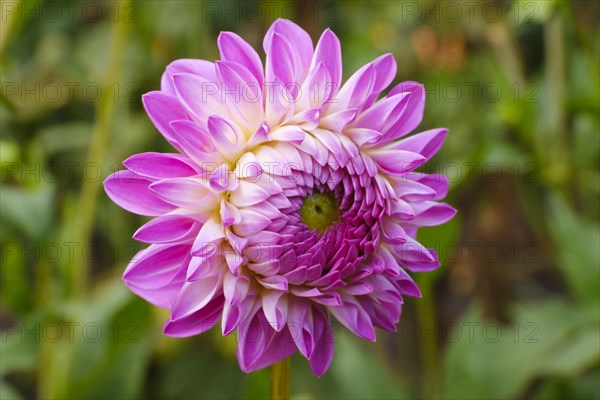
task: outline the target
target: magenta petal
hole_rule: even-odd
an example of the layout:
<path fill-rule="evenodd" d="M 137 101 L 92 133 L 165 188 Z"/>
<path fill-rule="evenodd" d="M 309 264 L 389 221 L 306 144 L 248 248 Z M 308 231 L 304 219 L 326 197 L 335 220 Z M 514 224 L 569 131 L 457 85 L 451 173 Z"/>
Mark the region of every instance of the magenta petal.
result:
<path fill-rule="evenodd" d="M 221 32 L 217 40 L 222 60 L 237 62 L 245 67 L 255 76 L 256 80 L 262 88 L 263 80 L 263 72 L 262 63 L 256 51 L 245 41 L 239 36 L 231 32 Z"/>
<path fill-rule="evenodd" d="M 288 42 L 293 44 L 295 50 L 292 57 L 290 57 L 294 68 L 298 83 L 301 83 L 306 75 L 310 63 L 313 55 L 313 45 L 310 36 L 300 27 L 296 24 L 288 20 L 282 19 L 278 19 L 272 25 L 265 36 L 263 43 L 264 50 L 267 54 L 267 66 L 269 62 L 270 51 L 274 51 L 270 47 L 272 36 L 276 33 Z M 277 48 L 275 51 L 272 57 L 277 56 Z"/>
<path fill-rule="evenodd" d="M 266 80 L 272 84 L 280 81 L 287 89 L 294 99 L 298 91 L 298 75 L 302 73 L 297 70 L 297 60 L 291 44 L 285 37 L 277 33 L 273 33 L 265 50 L 267 54 L 265 68 Z M 278 91 L 283 89 L 280 87 L 276 87 L 272 90 Z"/>
<path fill-rule="evenodd" d="M 193 121 L 185 120 L 178 120 L 170 122 L 170 125 L 172 129 L 173 136 L 178 143 L 182 151 L 197 162 L 201 168 L 210 160 L 208 153 L 212 153 L 215 149 L 215 147 L 208 132 Z M 179 175 L 183 177 L 187 175 Z"/>
<path fill-rule="evenodd" d="M 311 369 L 316 376 L 322 376 L 328 369 L 332 361 L 334 352 L 334 345 L 335 341 L 326 311 L 321 310 L 319 307 L 313 307 L 313 320 L 315 328 L 315 331 L 319 333 L 315 340 L 315 347 L 309 359 Z"/>
<path fill-rule="evenodd" d="M 262 120 L 263 113 L 262 102 L 262 85 L 258 82 L 256 78 L 244 65 L 230 61 L 217 61 L 216 65 L 218 76 L 223 85 L 221 101 L 225 104 L 232 118 L 248 127 L 251 130 L 256 129 Z"/>
<path fill-rule="evenodd" d="M 107 194 L 115 203 L 126 210 L 136 214 L 148 216 L 158 216 L 173 210 L 175 207 L 157 197 L 148 187 L 153 182 L 128 170 L 122 170 L 108 176 L 104 182 L 104 187 Z"/>
<path fill-rule="evenodd" d="M 188 112 L 194 116 L 197 122 L 205 123 L 209 115 L 226 115 L 227 111 L 222 97 L 221 90 L 217 81 L 204 78 L 200 76 L 187 73 L 178 73 L 173 75 L 173 83 L 178 98 Z M 179 118 L 174 118 L 171 120 L 177 120 L 184 119 L 184 116 Z"/>
<path fill-rule="evenodd" d="M 269 193 L 256 184 L 247 181 L 241 180 L 238 187 L 235 192 L 231 193 L 229 201 L 233 204 L 239 207 L 246 207 L 254 205 L 259 203 L 269 198 L 270 197 Z"/>
<path fill-rule="evenodd" d="M 402 308 L 402 304 L 397 302 L 378 301 L 369 297 L 363 297 L 359 300 L 361 304 L 371 317 L 374 325 L 377 327 L 391 331 L 396 331 L 396 326 L 400 318 Z"/>
<path fill-rule="evenodd" d="M 457 211 L 451 206 L 447 204 L 430 201 L 419 203 L 415 203 L 412 207 L 415 212 L 415 218 L 409 221 L 409 224 L 415 226 L 434 226 L 443 224 L 453 218 Z"/>
<path fill-rule="evenodd" d="M 126 281 L 126 284 L 133 293 L 152 304 L 158 307 L 167 309 L 170 308 L 180 289 L 185 281 L 185 269 L 182 268 L 167 282 L 164 285 L 155 287 L 140 287 Z M 187 262 L 187 257 L 183 262 L 184 266 Z"/>
<path fill-rule="evenodd" d="M 388 97 L 394 96 L 400 93 L 405 93 L 409 96 L 409 100 L 405 107 L 389 122 L 383 130 L 384 138 L 383 143 L 403 136 L 413 131 L 420 123 L 423 117 L 425 102 L 425 88 L 419 83 L 407 81 L 409 82 L 403 82 L 398 85 L 388 93 Z"/>
<path fill-rule="evenodd" d="M 436 253 L 431 249 L 426 248 L 415 240 L 409 237 L 406 243 L 393 247 L 400 265 L 412 271 L 418 272 L 425 271 L 430 271 L 437 268 L 440 264 Z"/>
<path fill-rule="evenodd" d="M 142 102 L 147 113 L 151 121 L 163 136 L 168 141 L 176 148 L 180 150 L 176 140 L 173 135 L 172 129 L 169 124 L 175 120 L 187 119 L 187 114 L 175 95 L 163 92 L 153 91 L 142 95 Z"/>
<path fill-rule="evenodd" d="M 250 236 L 259 232 L 271 224 L 271 219 L 257 212 L 253 211 L 249 209 L 241 209 L 240 214 L 241 220 L 233 228 L 236 234 L 243 236 Z"/>
<path fill-rule="evenodd" d="M 174 61 L 166 67 L 166 69 L 161 78 L 161 90 L 171 94 L 175 94 L 175 89 L 173 85 L 172 78 L 173 74 L 180 73 L 188 73 L 201 76 L 210 81 L 216 81 L 216 75 L 214 63 L 205 60 L 191 59 L 180 59 Z"/>
<path fill-rule="evenodd" d="M 128 283 L 141 287 L 157 287 L 165 284 L 173 278 L 179 269 L 184 268 L 183 261 L 189 253 L 190 249 L 190 244 L 169 245 L 157 244 L 149 247 L 141 251 L 132 258 L 123 275 L 123 279 Z"/>
<path fill-rule="evenodd" d="M 163 329 L 163 334 L 173 337 L 186 337 L 198 335 L 212 328 L 217 322 L 221 316 L 221 313 L 223 309 L 223 297 L 220 296 L 213 299 L 203 308 L 185 317 L 176 320 L 170 319 L 167 321 Z"/>
<path fill-rule="evenodd" d="M 350 77 L 337 93 L 333 96 L 328 105 L 327 110 L 328 113 L 333 113 L 349 109 L 361 109 L 367 100 L 369 95 L 372 91 L 376 79 L 374 67 L 370 64 L 368 64 L 360 69 Z"/>
<path fill-rule="evenodd" d="M 405 107 L 407 106 L 409 99 L 406 93 L 400 93 L 393 96 L 389 96 L 379 101 L 359 116 L 353 125 L 354 127 L 361 128 L 368 128 L 380 132 L 380 135 L 383 137 L 384 126 L 391 120 L 395 120 Z"/>
<path fill-rule="evenodd" d="M 440 148 L 448 132 L 447 129 L 442 128 L 440 129 L 433 129 L 413 135 L 398 142 L 388 147 L 396 149 L 409 151 L 421 154 L 428 161 Z"/>
<path fill-rule="evenodd" d="M 272 131 L 269 135 L 270 139 L 279 141 L 288 142 L 301 143 L 304 139 L 305 135 L 305 131 L 295 126 L 284 126 Z"/>
<path fill-rule="evenodd" d="M 375 70 L 375 80 L 372 91 L 365 103 L 363 107 L 369 107 L 374 102 L 377 97 L 393 80 L 397 71 L 397 66 L 394 58 L 392 54 L 388 53 L 388 54 L 383 55 L 372 61 L 372 64 Z"/>
<path fill-rule="evenodd" d="M 149 152 L 137 154 L 126 159 L 123 163 L 129 170 L 141 176 L 154 180 L 167 178 L 192 176 L 198 173 L 192 161 L 188 158 L 179 154 L 170 154 Z"/>
<path fill-rule="evenodd" d="M 217 200 L 211 191 L 207 183 L 195 178 L 173 178 L 169 179 L 165 179 L 155 182 L 150 185 L 150 189 L 160 198 L 170 203 L 181 207 L 185 207 L 193 210 L 197 210 L 211 208 L 209 205 L 216 204 Z"/>
<path fill-rule="evenodd" d="M 399 268 L 400 274 L 396 281 L 402 293 L 410 296 L 417 297 L 422 297 L 422 294 L 418 286 L 414 281 L 403 268 Z"/>
<path fill-rule="evenodd" d="M 311 65 L 311 69 L 316 68 L 319 63 L 323 63 L 332 81 L 335 90 L 340 88 L 342 73 L 342 63 L 341 46 L 338 38 L 330 29 L 326 29 L 323 33 L 316 47 Z"/>
<path fill-rule="evenodd" d="M 262 296 L 262 306 L 266 319 L 275 330 L 279 332 L 284 328 L 286 323 L 288 306 L 285 292 L 272 290 Z"/>
<path fill-rule="evenodd" d="M 275 331 L 266 319 L 262 311 L 258 311 L 253 318 L 249 321 L 242 323 L 238 331 L 238 347 L 236 353 L 241 369 L 246 372 L 254 371 L 268 366 L 289 356 L 295 352 L 296 348 L 288 330 L 284 330 L 280 332 Z"/>
<path fill-rule="evenodd" d="M 190 240 L 200 229 L 201 223 L 196 220 L 185 215 L 169 214 L 157 217 L 145 224 L 136 231 L 133 238 L 139 241 L 149 243 L 171 243 L 186 240 Z"/>
<path fill-rule="evenodd" d="M 307 301 L 295 299 L 290 301 L 288 307 L 288 312 L 287 327 L 291 337 L 302 355 L 307 358 L 311 356 L 314 348 L 313 328 L 312 319 L 312 315 L 310 311 L 310 303 Z"/>
<path fill-rule="evenodd" d="M 393 177 L 390 180 L 397 196 L 408 202 L 419 202 L 427 200 L 433 200 L 436 196 L 436 192 L 428 186 L 412 180 L 407 177 Z"/>
<path fill-rule="evenodd" d="M 191 282 L 185 282 L 182 287 L 171 309 L 171 319 L 176 320 L 184 318 L 206 306 L 212 299 L 222 291 L 221 287 L 223 277 L 221 272 L 213 275 L 209 275 L 199 280 Z"/>
<path fill-rule="evenodd" d="M 342 296 L 343 304 L 339 307 L 332 307 L 328 309 L 340 323 L 355 334 L 363 338 L 374 342 L 376 339 L 375 333 L 372 322 L 367 312 L 353 296 Z"/>
<path fill-rule="evenodd" d="M 409 175 L 418 182 L 431 188 L 437 195 L 432 200 L 440 200 L 446 197 L 449 187 L 449 181 L 444 175 L 440 174 L 432 174 L 414 173 Z"/>
<path fill-rule="evenodd" d="M 392 175 L 396 175 L 412 171 L 422 165 L 427 159 L 418 153 L 402 150 L 379 150 L 370 152 L 369 155 L 378 165 L 382 170 Z"/>

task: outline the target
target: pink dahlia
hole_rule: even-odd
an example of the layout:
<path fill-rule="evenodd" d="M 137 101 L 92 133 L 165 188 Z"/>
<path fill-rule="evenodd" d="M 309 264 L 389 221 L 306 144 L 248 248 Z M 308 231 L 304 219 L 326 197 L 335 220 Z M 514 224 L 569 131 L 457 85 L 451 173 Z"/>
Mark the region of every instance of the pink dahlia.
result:
<path fill-rule="evenodd" d="M 407 137 L 420 123 L 424 109 L 424 89 L 419 83 L 405 82 L 394 87 L 383 99 L 376 99 L 395 77 L 396 63 L 390 54 L 379 57 L 355 72 L 341 88 L 342 68 L 340 41 L 330 29 L 323 33 L 315 49 L 307 32 L 288 20 L 276 20 L 264 37 L 265 67 L 255 49 L 234 33 L 224 32 L 217 38 L 222 60 L 214 62 L 186 59 L 170 63 L 162 77 L 161 90 L 145 94 L 142 101 L 152 122 L 178 153 L 141 153 L 124 161 L 126 169 L 109 176 L 103 184 L 111 200 L 132 213 L 155 217 L 134 233 L 134 238 L 151 245 L 136 255 L 124 272 L 124 280 L 132 291 L 154 305 L 171 310 L 163 333 L 177 337 L 197 335 L 214 326 L 220 319 L 223 336 L 237 331 L 237 357 L 244 372 L 266 367 L 298 351 L 308 359 L 313 372 L 320 377 L 328 368 L 333 357 L 332 317 L 361 338 L 375 340 L 375 327 L 394 331 L 400 318 L 403 296 L 421 296 L 418 288 L 407 272 L 430 271 L 439 265 L 436 252 L 421 245 L 415 238 L 418 227 L 442 224 L 454 216 L 455 209 L 438 201 L 446 195 L 448 184 L 443 176 L 413 172 L 439 150 L 448 130 L 434 129 Z"/>

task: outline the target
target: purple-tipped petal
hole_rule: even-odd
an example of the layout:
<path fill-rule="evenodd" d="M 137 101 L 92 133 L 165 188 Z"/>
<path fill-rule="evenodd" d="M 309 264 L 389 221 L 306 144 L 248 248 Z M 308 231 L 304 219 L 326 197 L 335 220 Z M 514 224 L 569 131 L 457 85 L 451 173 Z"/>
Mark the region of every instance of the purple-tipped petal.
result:
<path fill-rule="evenodd" d="M 172 94 L 176 94 L 172 79 L 173 74 L 180 73 L 189 73 L 194 75 L 198 75 L 210 81 L 216 81 L 216 72 L 214 63 L 205 60 L 187 59 L 180 59 L 173 62 L 167 66 L 165 72 L 162 76 L 161 81 L 161 91 Z"/>
<path fill-rule="evenodd" d="M 126 168 L 140 176 L 153 180 L 168 178 L 192 176 L 198 174 L 199 168 L 194 165 L 193 161 L 186 157 L 179 154 L 169 154 L 149 152 L 150 153 L 141 153 L 130 157 L 123 162 Z"/>
<path fill-rule="evenodd" d="M 297 79 L 300 84 L 306 75 L 313 55 L 313 45 L 310 36 L 301 28 L 296 24 L 288 20 L 278 19 L 273 24 L 265 36 L 263 43 L 264 50 L 267 54 L 267 66 L 269 63 L 270 46 L 273 35 L 276 33 L 290 43 L 294 45 L 293 57 L 291 57 Z M 270 81 L 268 77 L 266 81 Z"/>
<path fill-rule="evenodd" d="M 311 65 L 311 69 L 317 68 L 320 63 L 324 66 L 331 78 L 331 81 L 335 90 L 336 90 L 340 87 L 342 72 L 342 63 L 341 46 L 338 38 L 330 29 L 326 29 L 317 43 Z"/>
<path fill-rule="evenodd" d="M 176 149 L 181 150 L 174 136 L 170 123 L 176 120 L 188 119 L 185 110 L 174 95 L 165 92 L 153 91 L 142 96 L 142 102 L 148 116 L 154 125 L 168 142 L 172 144 Z"/>
<path fill-rule="evenodd" d="M 257 53 L 249 44 L 236 34 L 231 32 L 221 32 L 217 40 L 222 60 L 236 62 L 242 65 L 252 73 L 262 88 L 263 82 L 263 69 L 261 60 Z"/>
<path fill-rule="evenodd" d="M 343 296 L 343 305 L 339 307 L 331 307 L 329 310 L 340 323 L 355 334 L 367 340 L 373 341 L 377 340 L 375 334 L 371 319 L 365 310 L 355 298 L 351 296 Z"/>
<path fill-rule="evenodd" d="M 115 203 L 126 210 L 136 214 L 148 216 L 158 216 L 164 214 L 173 210 L 176 207 L 162 200 L 152 192 L 149 188 L 152 181 L 127 170 L 123 170 L 111 174 L 104 182 L 104 187 L 107 194 Z"/>
<path fill-rule="evenodd" d="M 420 203 L 416 203 L 412 207 L 415 213 L 414 219 L 410 220 L 409 224 L 416 226 L 434 226 L 442 224 L 453 218 L 457 211 L 451 206 L 447 204 L 430 201 Z"/>
<path fill-rule="evenodd" d="M 208 184 L 200 179 L 194 178 L 172 178 L 165 179 L 155 182 L 150 185 L 150 190 L 154 193 L 161 199 L 176 206 L 183 207 L 193 210 L 208 210 L 213 208 L 218 202 L 217 198 L 211 190 Z"/>
<path fill-rule="evenodd" d="M 423 117 L 425 102 L 425 90 L 424 86 L 415 82 L 402 82 L 388 93 L 388 97 L 394 96 L 400 93 L 406 93 L 409 99 L 406 105 L 383 129 L 384 139 L 381 141 L 384 143 L 406 135 L 414 130 L 420 123 Z"/>
<path fill-rule="evenodd" d="M 319 332 L 315 340 L 315 347 L 309 359 L 311 369 L 315 375 L 320 377 L 328 370 L 333 358 L 335 340 L 333 334 L 333 332 L 329 323 L 329 319 L 326 312 L 317 307 L 313 307 L 313 322 L 314 320 L 315 331 Z"/>
<path fill-rule="evenodd" d="M 199 231 L 201 224 L 197 220 L 186 215 L 170 214 L 157 217 L 145 224 L 136 231 L 133 238 L 139 241 L 149 243 L 168 243 L 179 242 L 191 239 Z"/>
<path fill-rule="evenodd" d="M 189 251 L 189 245 L 185 244 L 181 245 L 153 245 L 146 249 L 139 252 L 131 261 L 125 271 L 123 277 L 126 282 L 133 284 L 139 287 L 159 287 L 169 282 L 183 266 L 182 263 Z"/>
<path fill-rule="evenodd" d="M 434 155 L 435 155 L 440 148 L 447 134 L 448 130 L 443 128 L 441 129 L 433 129 L 413 135 L 385 148 L 390 148 L 414 152 L 420 154 L 428 160 Z"/>
<path fill-rule="evenodd" d="M 217 322 L 221 316 L 223 308 L 223 296 L 212 299 L 205 307 L 183 318 L 173 320 L 172 318 L 167 321 L 163 329 L 163 334 L 173 337 L 186 337 L 198 335 L 212 328 Z"/>

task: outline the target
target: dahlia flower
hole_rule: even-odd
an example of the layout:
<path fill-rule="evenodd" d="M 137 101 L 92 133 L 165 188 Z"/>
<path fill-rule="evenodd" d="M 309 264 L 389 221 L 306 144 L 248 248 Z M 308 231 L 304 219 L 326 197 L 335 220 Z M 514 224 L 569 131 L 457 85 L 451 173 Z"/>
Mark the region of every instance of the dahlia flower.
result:
<path fill-rule="evenodd" d="M 435 251 L 424 247 L 415 239 L 418 227 L 442 224 L 454 216 L 456 210 L 440 201 L 449 187 L 444 176 L 413 172 L 439 150 L 448 130 L 435 129 L 408 136 L 421 122 L 424 109 L 424 87 L 414 82 L 401 82 L 378 101 L 378 96 L 394 79 L 397 64 L 389 53 L 363 66 L 342 85 L 341 43 L 331 30 L 324 31 L 315 48 L 307 32 L 288 20 L 277 20 L 266 33 L 263 44 L 266 55 L 264 67 L 257 52 L 237 34 L 223 31 L 218 38 L 221 60 L 214 62 L 189 59 L 178 60 L 168 65 L 161 81 L 161 90 L 145 94 L 142 101 L 152 122 L 177 153 L 141 153 L 124 160 L 126 169 L 110 175 L 103 184 L 109 197 L 125 210 L 153 218 L 134 233 L 134 239 L 151 245 L 136 255 L 124 272 L 124 282 L 136 294 L 154 305 L 171 310 L 163 332 L 176 338 L 197 335 L 213 327 L 219 320 L 223 336 L 237 332 L 237 357 L 242 371 L 252 371 L 273 364 L 298 350 L 308 360 L 312 371 L 319 376 L 329 368 L 333 355 L 332 317 L 360 338 L 375 341 L 375 327 L 393 331 L 400 318 L 404 295 L 420 297 L 420 291 L 408 272 L 430 271 L 440 265 Z"/>

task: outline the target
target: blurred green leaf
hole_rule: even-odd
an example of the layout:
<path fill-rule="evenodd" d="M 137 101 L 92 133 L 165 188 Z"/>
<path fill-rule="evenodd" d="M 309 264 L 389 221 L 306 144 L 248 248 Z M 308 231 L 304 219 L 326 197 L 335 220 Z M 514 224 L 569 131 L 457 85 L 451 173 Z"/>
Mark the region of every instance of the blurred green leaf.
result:
<path fill-rule="evenodd" d="M 568 206 L 564 200 L 559 194 L 554 193 L 549 199 L 548 223 L 557 251 L 558 258 L 557 263 L 574 293 L 578 298 L 584 302 L 598 303 L 600 290 L 600 232 L 600 227 L 580 219 Z"/>
<path fill-rule="evenodd" d="M 0 191 L 0 216 L 3 220 L 3 224 L 7 222 L 31 238 L 41 238 L 47 231 L 50 227 L 53 214 L 52 210 L 54 203 L 55 186 L 47 184 L 41 184 L 32 188 L 28 188 L 4 185 Z"/>
<path fill-rule="evenodd" d="M 48 156 L 64 151 L 79 150 L 86 150 L 85 146 L 89 143 L 92 126 L 90 123 L 82 122 L 72 122 L 64 124 L 49 127 L 44 129 L 39 132 L 38 137 Z"/>
<path fill-rule="evenodd" d="M 11 385 L 4 381 L 5 380 L 0 379 L 0 399 L 7 400 L 19 400 L 23 398 Z"/>
<path fill-rule="evenodd" d="M 44 394 L 50 397 L 63 397 L 87 399 L 110 398 L 135 398 L 140 396 L 145 370 L 152 347 L 152 336 L 149 331 L 151 319 L 150 306 L 139 298 L 133 297 L 120 281 L 114 280 L 96 294 L 91 302 L 70 304 L 63 310 L 61 324 L 74 323 L 74 338 L 64 337 L 56 343 L 44 343 L 42 374 L 47 374 L 43 379 L 48 385 Z"/>
<path fill-rule="evenodd" d="M 598 317 L 592 309 L 585 314 L 573 314 L 569 304 L 561 301 L 548 301 L 519 305 L 515 310 L 513 323 L 509 325 L 501 325 L 483 318 L 481 311 L 474 307 L 456 323 L 462 332 L 455 342 L 448 344 L 443 365 L 443 398 L 480 399 L 501 399 L 518 397 L 534 378 L 550 374 L 563 374 L 570 377 L 583 369 L 596 364 L 600 356 L 600 343 L 589 339 L 594 335 L 598 337 Z"/>

